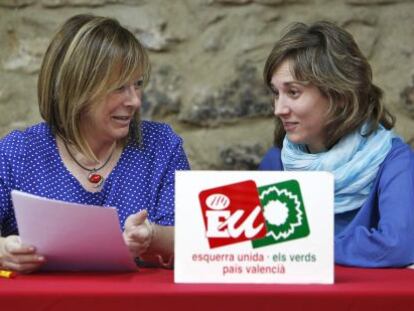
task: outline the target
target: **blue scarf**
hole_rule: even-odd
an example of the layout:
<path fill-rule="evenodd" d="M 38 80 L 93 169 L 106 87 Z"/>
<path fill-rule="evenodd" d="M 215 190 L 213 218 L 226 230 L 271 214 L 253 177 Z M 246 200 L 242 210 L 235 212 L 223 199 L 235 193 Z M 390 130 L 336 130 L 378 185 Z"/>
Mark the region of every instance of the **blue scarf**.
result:
<path fill-rule="evenodd" d="M 382 125 L 373 133 L 368 138 L 361 135 L 367 129 L 367 125 L 363 124 L 361 131 L 356 131 L 344 137 L 328 151 L 315 154 L 308 153 L 305 145 L 292 143 L 285 137 L 281 154 L 282 163 L 286 171 L 328 171 L 334 174 L 335 182 L 335 206 L 334 210 L 335 214 L 353 210 L 360 208 L 368 197 L 379 168 L 392 147 L 392 140 L 395 136 L 392 131 L 386 130 Z"/>

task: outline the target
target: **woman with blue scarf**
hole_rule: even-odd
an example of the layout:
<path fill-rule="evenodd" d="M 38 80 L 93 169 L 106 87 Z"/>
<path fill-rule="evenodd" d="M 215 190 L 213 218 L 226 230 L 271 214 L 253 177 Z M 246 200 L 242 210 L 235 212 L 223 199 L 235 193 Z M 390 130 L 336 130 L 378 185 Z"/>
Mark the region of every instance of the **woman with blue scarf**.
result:
<path fill-rule="evenodd" d="M 395 119 L 382 104 L 382 90 L 373 84 L 371 67 L 348 32 L 329 22 L 318 22 L 310 26 L 300 23 L 294 24 L 276 44 L 267 59 L 264 70 L 264 79 L 274 96 L 273 102 L 276 119 L 275 146 L 268 151 L 260 166 L 260 170 L 315 171 L 328 171 L 333 173 L 335 178 L 335 261 L 339 264 L 366 267 L 404 267 L 414 262 L 414 154 L 411 148 L 392 132 Z"/>

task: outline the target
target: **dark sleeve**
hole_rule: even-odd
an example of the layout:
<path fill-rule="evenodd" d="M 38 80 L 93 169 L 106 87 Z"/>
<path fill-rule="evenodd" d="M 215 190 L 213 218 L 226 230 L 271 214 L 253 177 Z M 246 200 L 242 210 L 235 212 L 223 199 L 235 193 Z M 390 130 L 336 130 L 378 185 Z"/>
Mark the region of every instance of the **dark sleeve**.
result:
<path fill-rule="evenodd" d="M 281 160 L 281 150 L 278 148 L 273 147 L 268 150 L 268 151 L 263 158 L 260 164 L 258 169 L 261 170 L 270 170 L 268 171 L 274 170 L 278 171 L 283 170 L 283 166 Z"/>
<path fill-rule="evenodd" d="M 365 267 L 402 267 L 414 262 L 414 160 L 414 154 L 408 146 L 404 145 L 405 147 L 392 150 L 384 162 L 382 168 L 375 199 L 370 206 L 364 206 L 350 225 L 340 234 L 335 239 L 335 261 L 340 264 Z"/>
<path fill-rule="evenodd" d="M 172 137 L 168 148 L 170 148 L 170 156 L 167 162 L 165 170 L 161 180 L 156 199 L 156 209 L 154 219 L 150 220 L 161 225 L 174 225 L 175 217 L 175 171 L 180 170 L 189 170 L 190 168 L 183 146 L 183 142 L 181 138 L 174 133 L 170 129 Z"/>

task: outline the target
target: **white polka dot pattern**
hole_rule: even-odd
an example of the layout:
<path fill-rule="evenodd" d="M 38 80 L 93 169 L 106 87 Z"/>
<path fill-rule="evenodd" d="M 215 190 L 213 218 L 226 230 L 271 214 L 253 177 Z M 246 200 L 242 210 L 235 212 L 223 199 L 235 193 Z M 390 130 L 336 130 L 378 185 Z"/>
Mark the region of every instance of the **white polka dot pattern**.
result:
<path fill-rule="evenodd" d="M 182 139 L 174 133 L 168 125 L 156 122 L 142 121 L 141 125 L 142 133 L 142 143 L 140 147 L 129 145 L 125 148 L 116 166 L 107 178 L 101 191 L 93 193 L 86 191 L 64 165 L 59 155 L 56 145 L 56 141 L 49 127 L 44 123 L 37 124 L 23 131 L 13 131 L 0 141 L 0 228 L 2 236 L 18 233 L 10 196 L 10 191 L 14 189 L 49 198 L 54 199 L 85 204 L 116 207 L 120 218 L 120 222 L 122 229 L 127 216 L 143 209 L 147 209 L 149 214 L 149 220 L 162 225 L 174 225 L 174 180 L 175 170 L 189 170 L 189 164 L 182 146 Z"/>

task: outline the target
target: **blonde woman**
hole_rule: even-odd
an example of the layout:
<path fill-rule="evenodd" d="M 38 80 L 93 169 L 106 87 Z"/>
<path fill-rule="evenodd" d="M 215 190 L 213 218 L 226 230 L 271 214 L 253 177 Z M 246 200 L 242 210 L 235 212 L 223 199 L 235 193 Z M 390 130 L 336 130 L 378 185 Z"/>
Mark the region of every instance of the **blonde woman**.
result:
<path fill-rule="evenodd" d="M 382 104 L 382 92 L 372 81 L 371 68 L 350 34 L 331 22 L 318 22 L 309 26 L 301 23 L 294 24 L 275 45 L 268 58 L 264 70 L 264 80 L 274 95 L 274 112 L 277 122 L 274 147 L 267 153 L 260 166 L 261 170 L 319 170 L 333 172 L 335 179 L 335 261 L 340 264 L 367 267 L 402 267 L 414 262 L 414 155 L 412 149 L 393 133 L 394 118 Z"/>
<path fill-rule="evenodd" d="M 116 207 L 124 230 L 124 240 L 133 256 L 154 263 L 168 261 L 173 256 L 174 195 L 174 171 L 190 169 L 182 145 L 182 141 L 167 125 L 153 122 L 140 121 L 139 114 L 143 86 L 149 78 L 150 67 L 146 52 L 134 35 L 113 19 L 88 15 L 77 15 L 66 21 L 53 38 L 44 57 L 38 81 L 38 97 L 40 112 L 45 121 L 21 131 L 14 131 L 0 141 L 0 228 L 2 236 L 0 240 L 0 267 L 22 272 L 30 272 L 39 268 L 47 259 L 32 246 L 22 244 L 19 237 L 9 192 L 14 189 L 49 198 L 87 204 Z M 91 224 L 92 231 L 96 224 Z"/>

